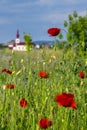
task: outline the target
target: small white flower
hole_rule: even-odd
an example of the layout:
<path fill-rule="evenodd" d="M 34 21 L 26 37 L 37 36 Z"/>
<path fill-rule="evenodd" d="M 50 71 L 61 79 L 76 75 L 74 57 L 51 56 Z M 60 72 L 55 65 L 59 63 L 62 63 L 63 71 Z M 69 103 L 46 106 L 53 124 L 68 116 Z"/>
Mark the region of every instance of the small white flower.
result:
<path fill-rule="evenodd" d="M 6 85 L 3 85 L 3 90 L 7 89 L 6 88 Z"/>

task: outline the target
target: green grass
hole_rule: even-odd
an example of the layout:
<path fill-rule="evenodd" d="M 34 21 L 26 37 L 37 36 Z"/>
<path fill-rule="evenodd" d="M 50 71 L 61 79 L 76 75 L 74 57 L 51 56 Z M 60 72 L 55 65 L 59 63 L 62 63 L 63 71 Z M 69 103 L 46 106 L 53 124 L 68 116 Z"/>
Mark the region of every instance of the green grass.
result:
<path fill-rule="evenodd" d="M 0 58 L 1 56 L 0 65 L 0 69 L 1 71 L 4 67 L 12 71 L 13 73 L 14 74 L 10 75 L 6 73 L 0 73 L 0 130 L 41 130 L 41 129 L 38 124 L 38 121 L 42 118 L 46 117 L 53 121 L 53 125 L 50 127 L 46 129 L 51 130 L 87 130 L 87 66 L 85 62 L 86 62 L 86 55 L 83 57 L 76 55 L 76 53 L 72 50 L 67 51 L 69 52 L 64 53 L 64 51 L 60 50 L 55 51 L 47 49 L 48 50 L 33 50 L 29 53 L 25 52 L 24 53 L 20 52 L 14 52 L 12 55 L 11 51 L 5 50 L 0 51 Z M 58 106 L 56 102 L 55 103 L 55 98 L 56 94 L 61 93 L 63 92 L 69 92 L 74 94 L 75 100 L 77 105 L 77 109 L 75 110 L 71 108 L 68 107 L 66 108 L 62 106 Z M 38 75 L 39 70 L 43 70 L 48 72 L 49 74 L 49 78 L 45 79 L 41 79 Z M 28 106 L 24 108 L 20 107 L 20 103 L 19 103 L 21 98 L 25 98 L 28 102 Z M 17 87 L 13 89 L 3 89 L 3 85 L 5 85 L 8 83 L 14 84 Z M 81 79 L 78 75 L 78 73 L 83 70 L 84 70 L 85 74 L 85 78 Z M 52 56 L 56 56 L 53 59 Z"/>

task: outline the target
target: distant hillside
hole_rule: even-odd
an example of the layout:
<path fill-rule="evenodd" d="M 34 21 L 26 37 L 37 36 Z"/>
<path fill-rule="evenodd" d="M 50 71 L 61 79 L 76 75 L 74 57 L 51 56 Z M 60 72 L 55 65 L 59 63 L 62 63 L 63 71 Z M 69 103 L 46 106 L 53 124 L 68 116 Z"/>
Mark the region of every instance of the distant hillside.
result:
<path fill-rule="evenodd" d="M 32 41 L 36 44 L 44 44 L 42 43 L 47 44 L 54 44 L 54 41 L 44 40 L 39 40 L 41 41 L 37 40 L 39 41 Z M 58 39 L 57 42 L 59 43 Z"/>
<path fill-rule="evenodd" d="M 9 47 L 3 43 L 0 43 L 0 49 L 5 48 Z"/>

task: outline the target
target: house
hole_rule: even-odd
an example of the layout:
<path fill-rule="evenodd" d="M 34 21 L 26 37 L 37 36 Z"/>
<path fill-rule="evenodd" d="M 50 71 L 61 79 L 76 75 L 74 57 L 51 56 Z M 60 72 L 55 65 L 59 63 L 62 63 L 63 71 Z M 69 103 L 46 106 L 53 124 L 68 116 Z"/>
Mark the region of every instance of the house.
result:
<path fill-rule="evenodd" d="M 36 44 L 35 47 L 35 49 L 40 49 L 40 45 L 38 44 Z"/>
<path fill-rule="evenodd" d="M 8 44 L 8 48 L 13 50 L 16 51 L 26 51 L 27 50 L 26 47 L 26 43 L 25 42 L 21 42 L 20 39 L 19 29 L 18 31 L 17 29 L 16 38 L 15 40 L 11 40 L 13 41 Z M 35 44 L 31 42 L 30 44 L 34 46 L 35 46 Z"/>
<path fill-rule="evenodd" d="M 13 47 L 15 44 L 15 40 L 12 40 L 7 43 L 9 49 L 13 49 Z"/>

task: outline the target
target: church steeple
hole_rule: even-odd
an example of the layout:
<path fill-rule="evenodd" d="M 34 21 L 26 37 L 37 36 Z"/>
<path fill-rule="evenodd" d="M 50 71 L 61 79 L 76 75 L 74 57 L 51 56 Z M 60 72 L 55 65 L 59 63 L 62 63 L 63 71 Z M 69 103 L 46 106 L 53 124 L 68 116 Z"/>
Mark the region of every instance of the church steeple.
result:
<path fill-rule="evenodd" d="M 17 30 L 16 38 L 19 38 L 20 37 L 19 32 L 19 30 Z"/>
<path fill-rule="evenodd" d="M 15 42 L 17 44 L 21 43 L 20 42 L 20 37 L 19 30 L 17 30 Z"/>

